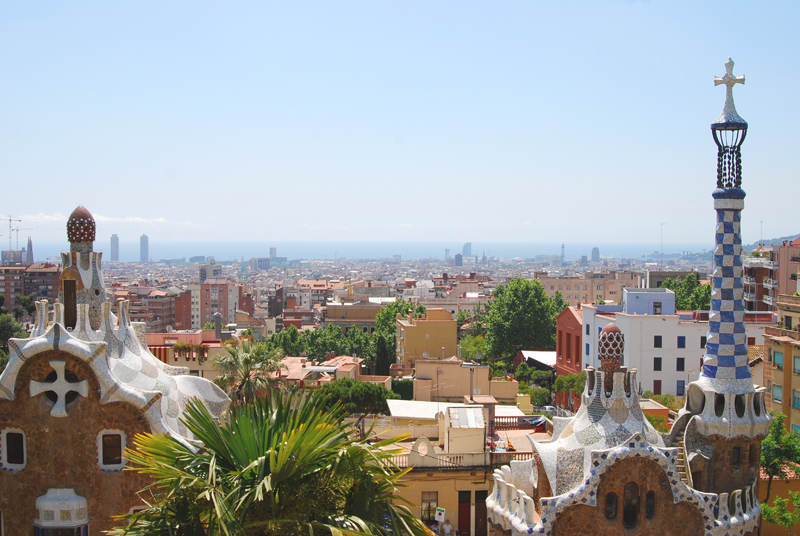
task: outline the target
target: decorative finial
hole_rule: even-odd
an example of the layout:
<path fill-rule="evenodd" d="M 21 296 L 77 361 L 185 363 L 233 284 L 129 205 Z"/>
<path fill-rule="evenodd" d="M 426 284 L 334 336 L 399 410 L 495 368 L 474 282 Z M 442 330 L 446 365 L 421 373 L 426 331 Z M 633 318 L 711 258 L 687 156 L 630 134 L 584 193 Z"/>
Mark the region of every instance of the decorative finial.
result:
<path fill-rule="evenodd" d="M 747 122 L 739 116 L 735 108 L 732 90 L 735 84 L 739 83 L 744 85 L 745 81 L 745 75 L 737 76 L 733 75 L 734 61 L 729 57 L 725 64 L 726 70 L 726 74 L 721 77 L 715 77 L 714 82 L 715 86 L 724 84 L 726 87 L 726 100 L 722 114 L 712 124 L 712 128 L 717 128 L 729 126 L 736 127 L 746 126 Z"/>

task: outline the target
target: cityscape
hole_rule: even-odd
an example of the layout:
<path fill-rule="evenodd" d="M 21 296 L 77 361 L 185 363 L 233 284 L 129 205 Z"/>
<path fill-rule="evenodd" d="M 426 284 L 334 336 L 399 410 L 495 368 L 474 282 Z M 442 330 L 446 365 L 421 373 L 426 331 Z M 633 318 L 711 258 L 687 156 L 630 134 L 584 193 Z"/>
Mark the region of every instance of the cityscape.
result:
<path fill-rule="evenodd" d="M 134 7 L 69 3 L 58 7 L 0 6 L 0 64 L 15 77 L 0 93 L 7 122 L 0 130 L 4 186 L 25 186 L 27 195 L 0 203 L 0 286 L 0 535 L 407 535 L 411 536 L 636 535 L 772 536 L 800 531 L 800 229 L 780 107 L 792 102 L 775 58 L 790 61 L 793 6 L 761 10 L 745 5 L 632 2 L 584 6 L 580 12 L 552 5 L 312 5 L 164 6 L 147 15 Z M 724 44 L 700 27 L 714 21 L 726 27 Z M 666 75 L 669 82 L 646 92 L 641 78 Z"/>

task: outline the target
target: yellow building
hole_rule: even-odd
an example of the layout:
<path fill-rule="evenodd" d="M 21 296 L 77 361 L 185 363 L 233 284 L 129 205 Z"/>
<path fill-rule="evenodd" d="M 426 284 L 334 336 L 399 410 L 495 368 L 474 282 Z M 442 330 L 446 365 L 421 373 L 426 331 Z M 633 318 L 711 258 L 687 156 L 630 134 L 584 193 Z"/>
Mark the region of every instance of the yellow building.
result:
<path fill-rule="evenodd" d="M 779 295 L 775 303 L 779 327 L 766 327 L 764 337 L 767 359 L 764 368 L 764 379 L 768 393 L 766 398 L 767 408 L 782 412 L 787 416 L 786 423 L 787 430 L 800 431 L 800 375 L 800 329 L 800 296 Z"/>
<path fill-rule="evenodd" d="M 449 311 L 438 308 L 427 309 L 427 313 L 416 317 L 411 314 L 406 318 L 398 314 L 396 321 L 396 362 L 407 367 L 414 367 L 417 360 L 426 359 L 440 359 L 444 357 L 451 357 L 457 355 L 457 321 L 453 319 Z"/>
<path fill-rule="evenodd" d="M 421 401 L 444 402 L 463 402 L 465 396 L 472 394 L 493 396 L 501 404 L 516 404 L 519 384 L 516 380 L 490 379 L 488 366 L 472 366 L 456 358 L 441 360 L 420 360 L 416 362 L 415 375 L 413 382 L 414 392 L 414 400 Z"/>

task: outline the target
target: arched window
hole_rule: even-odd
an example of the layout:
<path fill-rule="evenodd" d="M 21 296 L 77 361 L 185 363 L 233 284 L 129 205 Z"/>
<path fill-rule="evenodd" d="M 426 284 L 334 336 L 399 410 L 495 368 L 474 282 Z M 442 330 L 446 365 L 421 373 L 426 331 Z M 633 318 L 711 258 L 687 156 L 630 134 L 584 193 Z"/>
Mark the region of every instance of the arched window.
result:
<path fill-rule="evenodd" d="M 732 452 L 732 465 L 735 469 L 739 469 L 741 464 L 741 446 L 734 446 Z"/>
<path fill-rule="evenodd" d="M 625 485 L 623 495 L 623 525 L 627 528 L 634 528 L 638 523 L 639 499 L 639 488 L 637 484 L 633 482 L 630 482 Z"/>
<path fill-rule="evenodd" d="M 617 514 L 617 496 L 615 493 L 611 492 L 606 494 L 605 503 L 605 517 L 610 520 L 615 519 Z"/>
<path fill-rule="evenodd" d="M 653 518 L 655 511 L 655 495 L 654 491 L 649 491 L 646 495 L 645 504 L 645 508 L 646 518 L 649 519 Z"/>

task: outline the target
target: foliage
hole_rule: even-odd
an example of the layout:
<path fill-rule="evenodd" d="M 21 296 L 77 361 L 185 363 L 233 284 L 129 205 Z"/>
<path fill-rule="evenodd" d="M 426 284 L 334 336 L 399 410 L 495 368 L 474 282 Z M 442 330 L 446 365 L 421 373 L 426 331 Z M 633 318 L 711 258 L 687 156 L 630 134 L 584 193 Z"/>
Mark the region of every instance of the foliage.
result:
<path fill-rule="evenodd" d="M 539 280 L 511 279 L 506 285 L 500 285 L 495 289 L 493 301 L 486 318 L 487 328 L 487 341 L 489 354 L 495 358 L 501 358 L 510 362 L 520 349 L 555 350 L 556 316 L 567 306 L 559 292 L 554 298 L 548 297 Z"/>
<path fill-rule="evenodd" d="M 688 275 L 685 279 L 677 278 L 673 281 L 670 277 L 663 282 L 662 288 L 666 288 L 675 292 L 675 306 L 677 310 L 701 310 L 705 311 L 710 309 L 711 289 L 711 284 L 700 285 L 697 280 L 696 275 L 693 273 Z"/>
<path fill-rule="evenodd" d="M 113 535 L 186 536 L 267 536 L 311 534 L 377 535 L 404 534 L 423 536 L 426 528 L 411 513 L 397 494 L 401 479 L 408 470 L 400 471 L 390 462 L 400 451 L 392 446 L 403 437 L 383 441 L 372 445 L 348 438 L 349 429 L 342 421 L 344 410 L 316 393 L 308 397 L 274 393 L 268 397 L 236 408 L 227 422 L 218 423 L 201 403 L 192 400 L 187 410 L 186 426 L 205 447 L 199 451 L 168 435 L 137 435 L 134 449 L 126 452 L 132 468 L 153 478 L 154 483 L 143 491 L 153 492 L 153 499 L 145 511 L 120 517 L 131 524 L 114 529 Z"/>
<path fill-rule="evenodd" d="M 210 322 L 206 322 L 202 329 L 205 330 L 211 330 L 215 329 L 215 328 L 214 324 Z"/>
<path fill-rule="evenodd" d="M 24 310 L 29 316 L 35 313 L 36 307 L 35 301 L 35 297 L 30 295 L 23 295 L 17 294 L 16 297 L 18 303 Z"/>
<path fill-rule="evenodd" d="M 376 375 L 381 375 L 385 376 L 390 375 L 390 367 L 394 362 L 389 352 L 387 342 L 383 334 L 379 333 L 375 338 L 374 342 L 376 355 L 375 358 L 375 371 Z"/>
<path fill-rule="evenodd" d="M 792 506 L 795 512 L 789 512 L 787 507 L 789 502 L 787 499 L 780 497 L 774 497 L 774 506 L 770 506 L 765 503 L 762 504 L 762 513 L 764 520 L 770 523 L 779 525 L 792 534 L 796 534 L 791 530 L 797 522 L 800 521 L 800 492 L 789 491 Z"/>
<path fill-rule="evenodd" d="M 552 383 L 553 373 L 552 371 L 537 370 L 523 361 L 517 368 L 515 375 L 515 379 L 521 383 L 532 383 L 541 387 L 550 387 Z"/>
<path fill-rule="evenodd" d="M 3 372 L 8 362 L 9 358 L 8 354 L 0 349 L 0 375 Z"/>
<path fill-rule="evenodd" d="M 0 308 L 2 308 L 4 306 L 5 302 L 5 296 L 4 294 L 0 294 Z"/>
<path fill-rule="evenodd" d="M 382 333 L 387 339 L 391 339 L 393 344 L 396 336 L 396 315 L 407 316 L 411 311 L 416 315 L 427 313 L 427 311 L 424 305 L 419 305 L 416 307 L 410 302 L 401 299 L 390 303 L 381 308 L 376 315 L 376 333 Z"/>
<path fill-rule="evenodd" d="M 666 417 L 662 415 L 657 415 L 646 413 L 644 415 L 650 423 L 658 432 L 663 433 L 667 433 L 670 431 L 670 427 L 668 421 Z"/>
<path fill-rule="evenodd" d="M 460 344 L 461 350 L 461 358 L 465 360 L 474 360 L 478 362 L 482 361 L 487 355 L 487 346 L 486 339 L 481 335 L 474 336 L 468 335 L 464 335 L 461 340 Z"/>
<path fill-rule="evenodd" d="M 800 462 L 800 437 L 794 431 L 786 431 L 784 425 L 786 417 L 783 413 L 773 411 L 769 414 L 774 418 L 770 424 L 768 435 L 761 443 L 761 468 L 769 477 L 766 497 L 762 505 L 768 504 L 771 490 L 771 485 L 774 478 L 786 478 L 789 470 L 796 471 Z"/>
<path fill-rule="evenodd" d="M 531 404 L 535 406 L 543 406 L 548 404 L 551 400 L 551 393 L 549 389 L 538 387 L 532 387 L 524 383 L 519 383 L 519 393 L 530 395 Z"/>
<path fill-rule="evenodd" d="M 678 411 L 682 407 L 682 403 L 678 401 L 675 396 L 669 393 L 662 395 L 655 395 L 652 391 L 648 390 L 643 392 L 640 398 L 647 398 L 651 399 L 660 404 L 674 411 Z"/>
<path fill-rule="evenodd" d="M 584 370 L 581 373 L 577 374 L 570 373 L 565 376 L 557 376 L 554 385 L 554 390 L 559 393 L 571 392 L 576 393 L 582 393 L 584 389 L 586 381 L 586 374 Z"/>
<path fill-rule="evenodd" d="M 405 400 L 413 400 L 413 380 L 408 379 L 404 379 L 392 378 L 392 391 L 400 396 L 400 399 Z"/>
<path fill-rule="evenodd" d="M 0 317 L 0 349 L 8 350 L 8 340 L 11 338 L 27 338 L 28 334 L 25 331 L 20 323 L 10 314 L 2 314 Z"/>
<path fill-rule="evenodd" d="M 21 321 L 25 313 L 25 311 L 21 306 L 17 305 L 12 309 L 12 313 L 16 321 Z"/>
<path fill-rule="evenodd" d="M 265 343 L 261 341 L 253 343 L 244 340 L 241 345 L 233 346 L 225 346 L 226 355 L 212 357 L 213 366 L 221 373 L 213 381 L 229 394 L 230 398 L 237 404 L 245 404 L 265 395 L 269 391 L 282 386 L 282 381 L 277 374 L 283 367 L 281 360 L 284 354 L 278 349 L 269 349 Z"/>
<path fill-rule="evenodd" d="M 506 363 L 503 361 L 496 361 L 490 363 L 490 378 L 505 377 L 506 375 Z"/>
<path fill-rule="evenodd" d="M 327 398 L 329 407 L 339 404 L 350 414 L 371 414 L 375 413 L 388 414 L 389 410 L 386 399 L 399 399 L 400 395 L 386 389 L 383 385 L 359 381 L 349 378 L 343 378 L 323 385 L 319 390 L 319 395 Z"/>
<path fill-rule="evenodd" d="M 473 313 L 469 318 L 466 327 L 463 331 L 462 336 L 467 336 L 475 338 L 480 337 L 485 339 L 486 332 L 486 319 L 490 306 L 490 302 L 482 306 L 478 306 L 474 309 Z"/>

